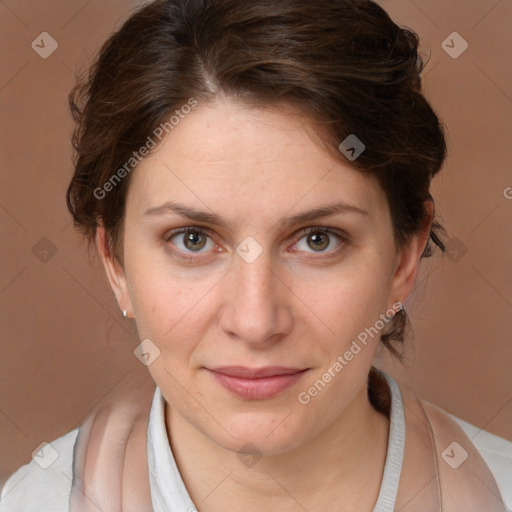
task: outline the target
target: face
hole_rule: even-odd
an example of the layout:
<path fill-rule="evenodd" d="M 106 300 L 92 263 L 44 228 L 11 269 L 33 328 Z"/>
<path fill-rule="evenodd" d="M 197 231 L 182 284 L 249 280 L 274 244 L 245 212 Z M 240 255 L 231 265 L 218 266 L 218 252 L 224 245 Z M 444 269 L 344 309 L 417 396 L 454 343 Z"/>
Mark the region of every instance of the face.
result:
<path fill-rule="evenodd" d="M 149 339 L 161 354 L 147 367 L 174 413 L 227 450 L 237 451 L 248 439 L 266 454 L 286 452 L 322 433 L 341 416 L 365 384 L 377 348 L 384 315 L 398 301 L 404 301 L 412 286 L 423 244 L 416 238 L 400 252 L 395 249 L 391 218 L 385 194 L 374 179 L 333 158 L 319 147 L 305 118 L 286 110 L 252 109 L 227 99 L 200 105 L 185 117 L 153 153 L 145 158 L 133 174 L 127 198 L 124 231 L 124 270 L 114 264 L 106 253 L 102 253 L 107 273 L 121 308 L 135 318 L 140 339 Z M 329 215 L 305 214 L 338 205 Z"/>

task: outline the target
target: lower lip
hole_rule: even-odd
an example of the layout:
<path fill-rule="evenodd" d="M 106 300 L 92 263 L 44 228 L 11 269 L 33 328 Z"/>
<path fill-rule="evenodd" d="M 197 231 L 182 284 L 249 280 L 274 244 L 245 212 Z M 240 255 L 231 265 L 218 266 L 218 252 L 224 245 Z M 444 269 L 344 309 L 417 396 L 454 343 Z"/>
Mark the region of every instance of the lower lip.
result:
<path fill-rule="evenodd" d="M 273 397 L 294 385 L 302 376 L 306 370 L 291 374 L 274 376 L 251 379 L 231 376 L 208 370 L 217 380 L 221 385 L 234 394 L 246 400 L 258 400 L 267 399 Z"/>

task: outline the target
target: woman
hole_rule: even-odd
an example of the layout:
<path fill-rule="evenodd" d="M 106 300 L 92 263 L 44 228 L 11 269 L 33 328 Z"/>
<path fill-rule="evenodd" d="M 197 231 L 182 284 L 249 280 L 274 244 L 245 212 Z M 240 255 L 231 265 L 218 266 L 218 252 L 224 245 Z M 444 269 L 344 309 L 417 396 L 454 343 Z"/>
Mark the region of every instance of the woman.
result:
<path fill-rule="evenodd" d="M 440 170 L 446 151 L 442 125 L 421 93 L 417 35 L 396 25 L 376 3 L 364 0 L 294 0 L 246 2 L 239 0 L 157 0 L 141 8 L 105 43 L 88 79 L 69 95 L 77 126 L 74 139 L 77 159 L 67 198 L 75 223 L 98 248 L 111 286 L 125 318 L 135 319 L 141 344 L 134 351 L 154 379 L 151 401 L 143 388 L 90 415 L 80 428 L 51 443 L 60 459 L 44 470 L 33 461 L 13 475 L 2 492 L 1 510 L 199 511 L 463 511 L 501 512 L 511 505 L 510 479 L 505 452 L 512 444 L 486 432 L 471 441 L 472 427 L 420 399 L 371 365 L 381 346 L 400 357 L 407 317 L 402 305 L 414 287 L 420 259 L 443 245 L 429 188 L 432 177 Z"/>

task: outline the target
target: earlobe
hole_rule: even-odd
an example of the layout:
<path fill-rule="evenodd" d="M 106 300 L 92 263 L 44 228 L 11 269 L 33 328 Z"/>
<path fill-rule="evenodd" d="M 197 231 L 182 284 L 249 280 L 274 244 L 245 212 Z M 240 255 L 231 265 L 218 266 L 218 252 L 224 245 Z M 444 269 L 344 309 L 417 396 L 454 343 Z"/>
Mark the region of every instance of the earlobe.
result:
<path fill-rule="evenodd" d="M 102 226 L 98 226 L 96 233 L 96 243 L 108 280 L 117 300 L 119 307 L 123 311 L 123 315 L 127 317 L 132 316 L 132 307 L 127 287 L 124 270 L 112 256 L 108 246 L 106 229 Z M 124 313 L 126 310 L 126 316 Z"/>

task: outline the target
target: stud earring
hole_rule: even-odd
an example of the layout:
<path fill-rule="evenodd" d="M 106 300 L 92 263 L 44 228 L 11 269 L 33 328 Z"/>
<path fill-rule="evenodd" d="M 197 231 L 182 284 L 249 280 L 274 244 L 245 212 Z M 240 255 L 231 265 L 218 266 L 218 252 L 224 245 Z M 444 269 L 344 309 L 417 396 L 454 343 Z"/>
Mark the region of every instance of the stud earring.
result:
<path fill-rule="evenodd" d="M 401 314 L 404 309 L 403 304 L 399 301 L 398 301 L 394 303 L 393 307 L 389 308 L 386 312 L 385 316 L 387 320 L 388 321 L 392 320 L 397 314 Z M 395 306 L 399 305 L 399 307 L 398 308 Z M 392 314 L 390 316 L 389 312 L 390 313 Z"/>
<path fill-rule="evenodd" d="M 127 311 L 125 310 L 123 310 L 123 317 L 127 318 Z"/>

